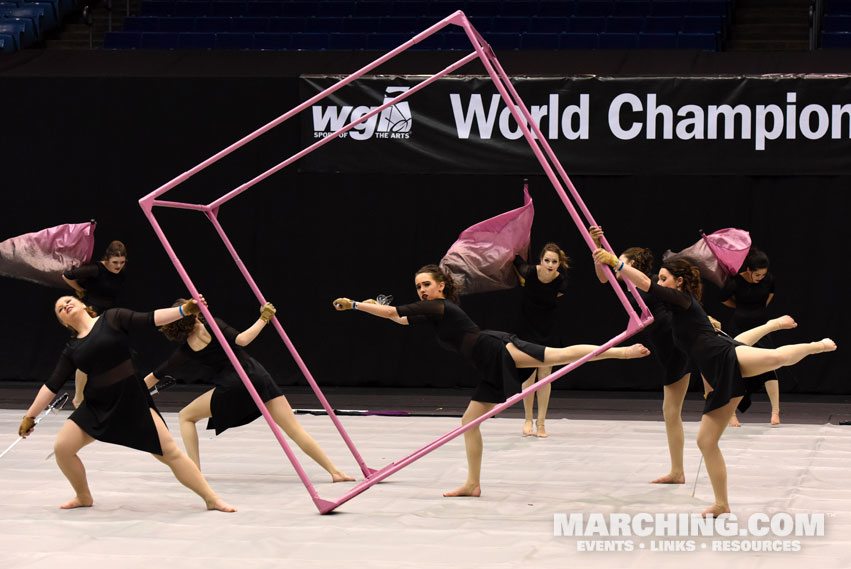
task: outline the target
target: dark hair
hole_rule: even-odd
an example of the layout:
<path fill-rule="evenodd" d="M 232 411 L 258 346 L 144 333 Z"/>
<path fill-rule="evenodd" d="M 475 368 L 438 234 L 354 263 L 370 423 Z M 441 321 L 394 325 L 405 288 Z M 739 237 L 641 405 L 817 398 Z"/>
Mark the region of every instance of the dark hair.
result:
<path fill-rule="evenodd" d="M 559 260 L 559 265 L 565 269 L 570 269 L 570 259 L 556 243 L 552 242 L 548 242 L 543 247 L 539 255 L 539 261 L 542 261 L 544 256 L 548 252 L 552 252 L 556 254 Z"/>
<path fill-rule="evenodd" d="M 747 270 L 754 271 L 762 269 L 768 269 L 769 265 L 769 258 L 764 252 L 752 246 L 743 264 L 742 271 Z"/>
<path fill-rule="evenodd" d="M 121 241 L 115 240 L 108 245 L 106 250 L 102 259 L 103 261 L 107 261 L 113 257 L 127 257 L 127 251 L 125 245 Z"/>
<path fill-rule="evenodd" d="M 185 341 L 193 330 L 197 321 L 204 322 L 202 314 L 195 315 L 191 314 L 168 324 L 161 326 L 159 329 L 169 341 L 181 343 Z M 176 307 L 181 306 L 189 301 L 187 299 L 179 298 L 171 306 Z"/>
<path fill-rule="evenodd" d="M 683 279 L 682 291 L 690 294 L 700 302 L 702 298 L 702 284 L 699 270 L 695 265 L 684 259 L 678 259 L 663 264 L 662 268 L 666 269 L 675 279 L 679 278 Z"/>
<path fill-rule="evenodd" d="M 633 262 L 632 267 L 648 276 L 650 276 L 653 270 L 654 258 L 652 251 L 651 250 L 639 247 L 630 247 L 620 255 Z"/>
<path fill-rule="evenodd" d="M 436 281 L 444 283 L 443 295 L 449 300 L 457 304 L 459 301 L 457 286 L 454 279 L 451 274 L 444 272 L 438 265 L 430 264 L 420 268 L 415 274 L 414 276 L 425 273 L 431 274 Z"/>

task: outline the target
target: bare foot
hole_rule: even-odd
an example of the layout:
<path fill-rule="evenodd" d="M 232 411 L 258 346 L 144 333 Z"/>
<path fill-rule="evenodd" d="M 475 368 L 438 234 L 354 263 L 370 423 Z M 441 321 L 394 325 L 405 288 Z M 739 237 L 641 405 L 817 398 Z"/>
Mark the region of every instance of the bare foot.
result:
<path fill-rule="evenodd" d="M 837 347 L 834 341 L 829 338 L 824 338 L 824 339 L 816 343 L 821 344 L 821 348 L 818 352 L 825 352 L 836 351 Z"/>
<path fill-rule="evenodd" d="M 701 516 L 705 519 L 708 515 L 712 515 L 714 518 L 718 518 L 721 515 L 726 513 L 729 514 L 730 510 L 729 506 L 713 505 L 702 512 Z"/>
<path fill-rule="evenodd" d="M 795 321 L 790 315 L 785 315 L 771 320 L 777 327 L 778 330 L 791 329 L 797 327 L 797 323 Z"/>
<path fill-rule="evenodd" d="M 546 438 L 549 436 L 546 432 L 545 427 L 543 423 L 541 423 L 537 425 L 537 429 L 536 436 L 539 438 Z"/>
<path fill-rule="evenodd" d="M 629 359 L 642 358 L 647 356 L 650 354 L 650 350 L 641 344 L 634 344 L 626 348 L 626 355 L 625 359 Z"/>
<path fill-rule="evenodd" d="M 471 486 L 466 484 L 452 491 L 446 492 L 442 495 L 445 497 L 481 497 L 481 489 L 479 485 Z"/>
<path fill-rule="evenodd" d="M 670 473 L 651 481 L 651 483 L 656 484 L 685 484 L 685 477 L 683 472 L 677 475 Z"/>
<path fill-rule="evenodd" d="M 773 425 L 779 425 L 780 423 L 780 417 L 779 413 L 772 413 L 771 416 L 770 424 Z"/>
<path fill-rule="evenodd" d="M 742 426 L 738 419 L 736 415 L 733 415 L 730 420 L 729 422 L 729 426 L 732 427 L 740 427 Z"/>
<path fill-rule="evenodd" d="M 59 506 L 62 509 L 72 509 L 82 507 L 91 507 L 93 504 L 93 499 L 90 495 L 88 496 L 76 496 L 72 499 L 65 503 Z"/>
<path fill-rule="evenodd" d="M 332 482 L 334 483 L 348 481 L 354 481 L 355 479 L 351 477 L 340 471 L 336 471 L 338 472 L 332 473 Z"/>
<path fill-rule="evenodd" d="M 206 506 L 208 510 L 215 510 L 225 512 L 236 512 L 237 510 L 235 507 L 231 506 L 219 498 L 215 497 L 211 500 L 206 502 Z"/>
<path fill-rule="evenodd" d="M 522 432 L 523 436 L 531 436 L 533 432 L 533 424 L 532 420 L 526 420 L 523 427 Z"/>

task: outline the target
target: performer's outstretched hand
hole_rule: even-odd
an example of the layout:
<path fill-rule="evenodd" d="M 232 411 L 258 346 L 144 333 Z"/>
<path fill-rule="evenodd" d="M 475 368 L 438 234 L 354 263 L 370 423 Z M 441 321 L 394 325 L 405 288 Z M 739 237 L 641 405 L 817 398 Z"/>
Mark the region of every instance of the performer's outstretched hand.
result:
<path fill-rule="evenodd" d="M 602 248 L 598 248 L 593 254 L 593 256 L 595 263 L 608 265 L 613 268 L 618 266 L 620 262 L 617 256 L 610 252 Z"/>
<path fill-rule="evenodd" d="M 343 297 L 334 300 L 333 304 L 338 311 L 351 310 L 353 306 L 353 300 Z"/>
<path fill-rule="evenodd" d="M 260 309 L 260 317 L 264 322 L 268 322 L 276 313 L 276 309 L 271 302 L 266 302 Z"/>
<path fill-rule="evenodd" d="M 19 436 L 25 437 L 32 433 L 35 425 L 35 420 L 31 417 L 24 415 L 23 419 L 19 428 Z"/>

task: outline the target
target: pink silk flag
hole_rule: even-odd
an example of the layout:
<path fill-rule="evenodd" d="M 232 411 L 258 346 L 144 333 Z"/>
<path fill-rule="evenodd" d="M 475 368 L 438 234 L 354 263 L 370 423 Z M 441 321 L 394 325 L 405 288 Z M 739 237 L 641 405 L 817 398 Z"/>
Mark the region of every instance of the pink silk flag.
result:
<path fill-rule="evenodd" d="M 440 267 L 454 276 L 461 294 L 468 294 L 513 288 L 517 285 L 517 280 L 513 267 L 513 261 L 516 254 L 527 258 L 530 242 L 530 236 L 534 213 L 534 206 L 528 191 L 528 185 L 524 185 L 524 205 L 518 208 L 501 214 L 478 223 L 463 231 L 440 262 Z"/>
<path fill-rule="evenodd" d="M 689 260 L 699 268 L 702 277 L 722 288 L 728 277 L 737 274 L 749 252 L 751 245 L 751 238 L 747 231 L 734 228 L 724 228 L 709 235 L 703 234 L 700 240 L 693 245 L 677 253 L 667 250 L 663 256 L 663 263 L 682 258 Z"/>
<path fill-rule="evenodd" d="M 27 280 L 51 287 L 68 288 L 60 276 L 66 271 L 90 261 L 94 246 L 94 230 L 97 224 L 93 221 L 84 223 L 61 225 L 7 239 L 0 244 L 0 275 Z"/>

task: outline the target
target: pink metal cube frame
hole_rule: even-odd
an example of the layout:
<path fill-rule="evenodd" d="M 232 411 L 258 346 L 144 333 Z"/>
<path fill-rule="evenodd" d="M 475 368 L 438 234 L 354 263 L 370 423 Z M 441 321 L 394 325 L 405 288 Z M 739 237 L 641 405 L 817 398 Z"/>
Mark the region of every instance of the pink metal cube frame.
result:
<path fill-rule="evenodd" d="M 194 298 L 199 299 L 199 292 L 174 251 L 153 213 L 154 206 L 202 211 L 213 225 L 259 303 L 265 303 L 266 299 L 241 260 L 217 218 L 220 207 L 256 184 L 365 121 L 423 89 L 440 78 L 475 60 L 481 61 L 543 169 L 590 249 L 596 248 L 586 227 L 596 223 L 554 153 L 489 46 L 461 11 L 457 11 L 376 60 L 214 155 L 139 200 L 140 205 L 180 276 Z M 450 25 L 459 26 L 466 34 L 474 51 L 403 93 L 239 186 L 206 205 L 162 200 L 158 198 L 204 169 L 414 45 Z M 466 425 L 453 429 L 420 449 L 377 470 L 368 467 L 277 318 L 271 319 L 275 328 L 364 474 L 365 479 L 335 501 L 321 498 L 278 428 L 207 307 L 202 304 L 201 311 L 300 478 L 321 514 L 328 513 L 372 486 L 546 385 L 566 374 L 602 352 L 623 341 L 653 321 L 653 317 L 631 283 L 627 284 L 641 311 L 640 315 L 633 309 L 609 268 L 605 267 L 612 288 L 628 315 L 628 324 L 625 330 L 586 356 L 566 366 L 496 406 L 489 412 Z M 603 246 L 611 251 L 611 247 L 604 238 Z M 566 187 L 577 206 L 564 191 Z"/>

